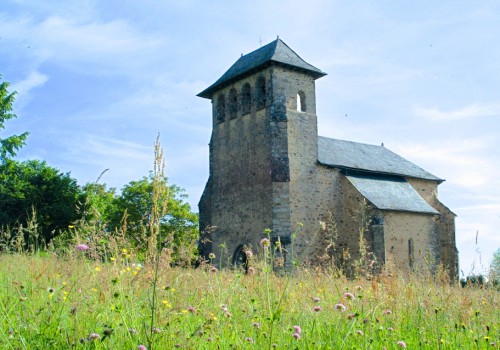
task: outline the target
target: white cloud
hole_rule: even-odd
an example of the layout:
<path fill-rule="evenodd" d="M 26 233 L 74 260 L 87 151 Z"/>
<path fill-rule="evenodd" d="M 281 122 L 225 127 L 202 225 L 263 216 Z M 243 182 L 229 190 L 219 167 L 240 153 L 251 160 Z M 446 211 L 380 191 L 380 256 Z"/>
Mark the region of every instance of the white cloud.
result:
<path fill-rule="evenodd" d="M 416 107 L 414 110 L 414 114 L 418 117 L 423 117 L 430 120 L 440 122 L 444 122 L 462 120 L 484 117 L 489 117 L 493 116 L 500 117 L 500 104 L 472 104 L 456 110 L 444 111 L 437 108 L 430 108 Z"/>
<path fill-rule="evenodd" d="M 37 71 L 32 71 L 24 80 L 17 82 L 12 85 L 13 90 L 17 91 L 18 95 L 22 98 L 30 92 L 34 88 L 42 86 L 47 82 L 49 78 L 48 76 Z"/>

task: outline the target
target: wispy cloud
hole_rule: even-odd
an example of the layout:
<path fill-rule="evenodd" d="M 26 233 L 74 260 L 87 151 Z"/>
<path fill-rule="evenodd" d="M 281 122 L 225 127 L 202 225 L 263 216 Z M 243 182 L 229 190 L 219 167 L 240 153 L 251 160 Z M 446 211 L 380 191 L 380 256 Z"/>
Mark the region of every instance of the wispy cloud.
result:
<path fill-rule="evenodd" d="M 17 97 L 17 102 L 23 105 L 29 100 L 29 94 L 32 89 L 43 86 L 47 82 L 49 78 L 48 76 L 39 72 L 35 70 L 29 73 L 27 77 L 23 80 L 16 82 L 12 85 L 12 90 L 17 92 L 18 96 Z"/>
<path fill-rule="evenodd" d="M 416 107 L 414 110 L 414 114 L 418 117 L 422 117 L 433 121 L 444 122 L 462 120 L 484 117 L 488 117 L 495 116 L 500 118 L 500 104 L 472 104 L 455 110 L 445 111 L 435 108 Z"/>

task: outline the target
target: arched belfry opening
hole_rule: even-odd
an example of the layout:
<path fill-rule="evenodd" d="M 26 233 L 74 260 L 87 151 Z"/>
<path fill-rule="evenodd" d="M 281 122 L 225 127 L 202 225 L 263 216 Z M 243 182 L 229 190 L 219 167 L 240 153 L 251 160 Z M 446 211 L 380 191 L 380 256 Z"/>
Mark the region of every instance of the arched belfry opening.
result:
<path fill-rule="evenodd" d="M 302 112 L 306 112 L 306 97 L 304 92 L 303 91 L 299 91 L 296 98 L 297 100 L 297 111 Z"/>
<path fill-rule="evenodd" d="M 230 119 L 233 119 L 237 117 L 238 101 L 238 99 L 236 89 L 232 88 L 229 93 L 229 115 Z"/>
<path fill-rule="evenodd" d="M 241 106 L 242 114 L 246 114 L 250 113 L 251 109 L 251 87 L 249 83 L 245 83 L 242 89 L 241 96 Z"/>
<path fill-rule="evenodd" d="M 226 108 L 225 97 L 222 93 L 218 97 L 217 101 L 216 110 L 216 118 L 218 122 L 223 122 L 225 119 Z"/>
<path fill-rule="evenodd" d="M 256 108 L 259 109 L 265 107 L 267 101 L 266 100 L 266 79 L 262 76 L 258 78 L 256 86 Z"/>

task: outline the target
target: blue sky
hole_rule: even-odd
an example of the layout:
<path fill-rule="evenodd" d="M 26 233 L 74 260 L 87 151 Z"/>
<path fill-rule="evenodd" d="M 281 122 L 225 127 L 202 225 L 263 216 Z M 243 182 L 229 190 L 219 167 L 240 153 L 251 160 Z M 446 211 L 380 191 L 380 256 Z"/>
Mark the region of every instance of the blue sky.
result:
<path fill-rule="evenodd" d="M 0 6 L 0 73 L 18 93 L 15 110 L 19 118 L 6 124 L 6 134 L 30 131 L 28 144 L 19 154 L 19 159 L 41 159 L 76 178 L 80 184 L 96 180 L 103 170 L 109 169 L 101 180 L 110 186 L 118 188 L 147 174 L 152 167 L 153 145 L 158 132 L 165 152 L 168 176 L 172 182 L 186 189 L 191 204 L 195 209 L 208 175 L 208 145 L 211 129 L 211 106 L 209 101 L 195 96 L 225 72 L 240 56 L 274 40 L 277 35 L 308 62 L 329 74 L 316 82 L 319 135 L 385 146 L 446 181 L 440 187 L 439 198 L 457 214 L 457 243 L 460 253 L 460 266 L 465 274 L 484 271 L 492 254 L 500 245 L 500 4 L 496 1 L 300 1 L 240 1 L 76 0 L 71 1 L 3 0 Z"/>

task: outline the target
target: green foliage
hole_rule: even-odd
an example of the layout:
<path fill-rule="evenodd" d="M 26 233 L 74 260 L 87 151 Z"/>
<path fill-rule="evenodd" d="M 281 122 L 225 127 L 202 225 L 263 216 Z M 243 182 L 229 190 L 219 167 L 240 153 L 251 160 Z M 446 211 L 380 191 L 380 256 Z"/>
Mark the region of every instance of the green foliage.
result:
<path fill-rule="evenodd" d="M 494 253 L 492 258 L 492 262 L 490 267 L 490 271 L 491 279 L 492 279 L 496 282 L 500 282 L 500 248 L 495 252 Z"/>
<path fill-rule="evenodd" d="M 21 162 L 9 160 L 0 165 L 0 227 L 13 227 L 21 225 L 26 227 L 30 221 L 36 221 L 37 231 L 40 235 L 41 240 L 36 244 L 47 243 L 78 218 L 77 204 L 80 199 L 80 189 L 75 179 L 71 178 L 69 173 L 64 174 L 54 168 L 49 166 L 44 161 L 32 160 Z M 29 234 L 33 232 L 25 232 Z"/>
<path fill-rule="evenodd" d="M 171 246 L 176 247 L 183 246 L 198 238 L 198 214 L 191 212 L 191 206 L 185 201 L 187 197 L 183 189 L 175 185 L 169 185 L 168 190 L 160 194 L 158 199 L 158 203 L 153 204 L 153 180 L 151 176 L 137 181 L 132 181 L 123 188 L 120 196 L 116 198 L 115 202 L 114 213 L 110 221 L 110 226 L 116 229 L 122 226 L 122 219 L 126 212 L 126 220 L 127 234 L 132 237 L 137 237 L 137 234 L 143 232 L 143 227 L 149 228 L 154 206 L 163 207 L 166 205 L 166 214 L 159 218 L 160 228 L 158 240 L 160 245 L 164 245 L 169 238 L 172 238 Z"/>
<path fill-rule="evenodd" d="M 16 116 L 12 111 L 15 98 L 15 92 L 9 93 L 8 91 L 9 83 L 3 81 L 0 85 L 0 130 L 5 129 L 5 122 L 16 117 Z M 4 138 L 0 137 L 0 163 L 5 163 L 7 159 L 16 155 L 17 150 L 23 146 L 29 133 L 25 131 L 25 133 Z"/>
<path fill-rule="evenodd" d="M 175 185 L 168 185 L 168 190 L 159 193 L 157 200 L 153 195 L 153 179 L 152 175 L 137 181 L 132 181 L 123 187 L 121 194 L 117 195 L 114 188 L 107 189 L 106 185 L 94 183 L 88 184 L 83 187 L 85 198 L 85 220 L 97 223 L 99 227 L 111 234 L 119 232 L 140 249 L 145 250 L 151 231 L 151 220 L 155 207 L 166 207 L 165 214 L 161 215 L 158 220 L 160 226 L 158 240 L 159 248 L 172 248 L 174 255 L 174 262 L 181 248 L 193 244 L 198 238 L 198 214 L 191 211 L 190 205 L 186 202 L 187 196 L 183 189 Z M 163 178 L 166 184 L 167 179 Z"/>

